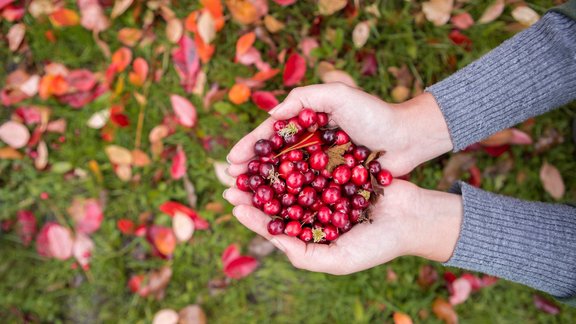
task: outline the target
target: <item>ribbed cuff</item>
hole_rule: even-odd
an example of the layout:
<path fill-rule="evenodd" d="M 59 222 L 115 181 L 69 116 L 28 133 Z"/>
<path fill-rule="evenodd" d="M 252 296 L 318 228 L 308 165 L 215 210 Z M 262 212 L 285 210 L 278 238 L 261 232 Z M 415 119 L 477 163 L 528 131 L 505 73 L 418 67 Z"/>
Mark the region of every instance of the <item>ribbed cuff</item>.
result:
<path fill-rule="evenodd" d="M 426 89 L 435 97 L 446 120 L 454 146 L 454 151 L 462 150 L 469 145 L 479 141 L 498 131 L 512 126 L 529 118 L 546 112 L 576 99 L 576 21 L 558 13 L 550 12 L 533 26 L 518 34 L 476 61 L 444 80 Z"/>
<path fill-rule="evenodd" d="M 444 265 L 452 266 L 482 272 L 526 285 L 566 300 L 576 297 L 576 208 L 567 205 L 525 201 L 486 192 L 460 181 L 451 191 L 462 194 L 464 214 L 460 235 L 452 257 Z"/>

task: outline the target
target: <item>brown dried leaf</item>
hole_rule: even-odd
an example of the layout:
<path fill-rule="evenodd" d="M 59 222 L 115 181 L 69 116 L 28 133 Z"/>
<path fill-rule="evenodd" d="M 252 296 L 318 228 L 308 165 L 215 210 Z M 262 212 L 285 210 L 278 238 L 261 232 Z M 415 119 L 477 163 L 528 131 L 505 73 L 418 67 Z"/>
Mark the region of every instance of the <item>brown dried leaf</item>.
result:
<path fill-rule="evenodd" d="M 426 289 L 433 285 L 438 279 L 438 274 L 434 267 L 430 265 L 425 265 L 421 267 L 420 266 L 417 282 L 420 287 Z"/>
<path fill-rule="evenodd" d="M 139 149 L 136 149 L 132 151 L 132 162 L 135 167 L 143 167 L 148 165 L 151 163 L 150 159 L 147 154 L 143 151 Z"/>
<path fill-rule="evenodd" d="M 179 315 L 179 319 L 178 324 L 207 324 L 207 319 L 205 313 L 199 305 L 193 304 L 195 305 L 190 305 L 180 310 Z"/>
<path fill-rule="evenodd" d="M 554 166 L 545 161 L 540 170 L 540 179 L 545 189 L 553 198 L 557 200 L 561 199 L 564 195 L 565 191 L 565 185 L 561 175 L 558 169 Z"/>
<path fill-rule="evenodd" d="M 130 7 L 133 2 L 133 0 L 116 0 L 114 3 L 113 10 L 112 8 L 111 18 L 113 19 L 121 15 Z"/>
<path fill-rule="evenodd" d="M 503 0 L 497 0 L 488 7 L 486 9 L 480 18 L 479 17 L 478 23 L 483 24 L 491 22 L 497 19 L 502 13 L 505 7 L 505 1 Z"/>
<path fill-rule="evenodd" d="M 393 66 L 388 68 L 388 72 L 392 74 L 396 79 L 397 81 L 397 85 L 402 86 L 406 86 L 404 87 L 410 88 L 413 82 L 414 78 L 406 64 L 403 64 L 400 68 L 396 67 Z"/>
<path fill-rule="evenodd" d="M 443 175 L 436 189 L 445 190 L 449 189 L 454 182 L 459 179 L 462 174 L 475 164 L 476 160 L 474 156 L 468 153 L 459 153 L 451 156 L 443 170 Z"/>
<path fill-rule="evenodd" d="M 350 142 L 345 144 L 331 147 L 326 152 L 329 158 L 329 161 L 327 167 L 325 168 L 331 172 L 337 166 L 345 163 L 343 156 L 346 152 L 346 150 L 350 147 L 351 143 Z"/>
<path fill-rule="evenodd" d="M 546 151 L 555 146 L 564 142 L 564 138 L 562 134 L 556 128 L 550 128 L 545 130 L 543 134 L 538 139 L 534 145 L 535 153 L 540 154 Z"/>
<path fill-rule="evenodd" d="M 318 3 L 318 8 L 321 15 L 331 15 L 347 6 L 347 0 L 319 0 Z"/>
<path fill-rule="evenodd" d="M 380 152 L 372 151 L 366 159 L 363 165 L 366 167 L 368 167 L 368 164 L 372 161 L 379 158 L 383 153 L 384 152 Z"/>
<path fill-rule="evenodd" d="M 21 153 L 17 150 L 11 147 L 4 147 L 0 148 L 0 159 L 15 160 L 19 160 L 23 158 L 23 154 Z"/>
<path fill-rule="evenodd" d="M 271 33 L 276 33 L 284 29 L 285 25 L 285 24 L 270 15 L 266 15 L 264 19 L 264 24 L 267 30 Z"/>
<path fill-rule="evenodd" d="M 186 192 L 189 205 L 191 207 L 194 209 L 197 207 L 197 196 L 195 192 L 195 188 L 194 186 L 187 175 L 186 174 L 183 178 L 184 182 L 184 187 Z"/>
<path fill-rule="evenodd" d="M 442 320 L 447 324 L 458 324 L 458 317 L 451 304 L 442 298 L 438 297 L 433 303 L 432 309 L 434 313 L 438 318 Z"/>
<path fill-rule="evenodd" d="M 41 170 L 45 169 L 48 163 L 48 149 L 46 144 L 44 141 L 40 141 L 38 144 L 36 151 L 37 152 L 37 156 L 34 160 L 34 162 L 36 169 Z"/>
<path fill-rule="evenodd" d="M 431 0 L 422 4 L 422 10 L 427 20 L 431 22 L 436 26 L 440 26 L 445 24 L 449 21 L 453 7 L 454 0 Z"/>
<path fill-rule="evenodd" d="M 169 266 L 165 266 L 157 271 L 153 271 L 150 275 L 148 281 L 144 286 L 140 288 L 140 291 L 144 292 L 144 295 L 151 295 L 160 301 L 164 296 L 164 292 L 166 288 L 170 281 L 172 274 L 172 270 Z"/>

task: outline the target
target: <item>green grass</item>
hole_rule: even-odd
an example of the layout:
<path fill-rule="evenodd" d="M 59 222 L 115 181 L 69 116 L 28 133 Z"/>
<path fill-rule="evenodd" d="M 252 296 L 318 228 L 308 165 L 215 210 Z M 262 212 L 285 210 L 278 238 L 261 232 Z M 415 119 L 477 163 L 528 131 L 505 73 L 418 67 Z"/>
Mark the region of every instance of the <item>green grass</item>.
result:
<path fill-rule="evenodd" d="M 435 297 L 448 295 L 442 280 L 426 291 L 416 284 L 419 266 L 431 263 L 441 275 L 450 269 L 414 257 L 404 257 L 368 271 L 340 277 L 297 270 L 278 252 L 261 260 L 261 267 L 249 277 L 232 283 L 221 293 L 211 294 L 208 281 L 223 277 L 220 255 L 230 243 L 239 242 L 245 250 L 254 235 L 234 220 L 218 223 L 213 222 L 223 215 L 204 210 L 207 202 L 225 203 L 220 194 L 224 188 L 216 179 L 210 161 L 224 159 L 231 145 L 267 117 L 250 103 L 236 106 L 224 100 L 209 110 L 202 109 L 201 98 L 192 97 L 199 111 L 199 125 L 194 131 L 179 131 L 165 141 L 167 145 L 182 144 L 188 156 L 188 174 L 197 189 L 199 212 L 212 223 L 211 231 L 198 231 L 190 244 L 178 246 L 173 260 L 137 259 L 137 255 L 149 248 L 143 238 L 125 238 L 115 227 L 116 219 L 123 218 L 137 220 L 140 213 L 152 211 L 156 223 L 169 224 L 168 217 L 158 212 L 158 205 L 169 199 L 187 201 L 183 184 L 168 179 L 169 162 L 157 161 L 138 171 L 142 178 L 138 184 L 121 182 L 115 175 L 103 149 L 107 144 L 100 139 L 99 132 L 85 126 L 87 119 L 95 112 L 108 107 L 110 98 L 103 97 L 80 110 L 73 110 L 54 101 L 28 100 L 26 104 L 43 104 L 53 109 L 53 118 L 64 118 L 68 121 L 67 142 L 58 150 L 50 149 L 50 163 L 67 163 L 73 168 L 88 170 L 88 161 L 96 159 L 104 176 L 102 185 L 89 173 L 85 179 L 67 179 L 62 173 L 53 171 L 37 172 L 29 159 L 13 162 L 0 159 L 0 220 L 11 219 L 21 209 L 32 209 L 41 223 L 55 219 L 55 213 L 65 214 L 74 196 L 107 197 L 105 219 L 100 230 L 93 235 L 96 246 L 91 265 L 91 279 L 80 271 L 71 269 L 72 261 L 41 260 L 33 247 L 23 247 L 14 233 L 0 232 L 0 317 L 6 322 L 18 322 L 22 313 L 42 322 L 149 322 L 157 310 L 164 308 L 179 309 L 191 303 L 200 303 L 213 323 L 298 323 L 351 323 L 392 322 L 392 312 L 407 312 L 416 322 L 439 323 L 430 310 Z M 356 22 L 370 18 L 364 11 L 350 23 L 341 13 L 325 18 L 321 28 L 320 49 L 315 52 L 318 60 L 328 60 L 350 73 L 362 88 L 388 101 L 395 81 L 386 68 L 405 64 L 428 85 L 444 78 L 496 46 L 511 35 L 504 29 L 512 20 L 509 7 L 497 22 L 475 26 L 465 32 L 475 42 L 471 53 L 453 45 L 447 37 L 451 26 L 434 27 L 429 23 L 415 25 L 413 18 L 418 6 L 408 1 L 377 1 L 381 14 L 364 49 L 375 49 L 380 71 L 376 77 L 361 76 L 350 34 Z M 544 159 L 559 168 L 567 187 L 566 201 L 576 200 L 575 149 L 570 129 L 576 114 L 573 104 L 537 118 L 530 134 L 537 139 L 546 129 L 555 128 L 566 137 L 563 143 L 538 156 L 530 146 L 511 148 L 514 165 L 511 171 L 497 178 L 483 178 L 483 189 L 525 199 L 553 201 L 544 191 L 537 174 Z M 26 37 L 30 50 L 27 55 L 11 54 L 5 46 L 0 48 L 0 79 L 18 66 L 26 66 L 30 71 L 39 73 L 47 61 L 61 62 L 68 67 L 103 71 L 109 64 L 93 41 L 90 33 L 79 26 L 54 31 L 58 41 L 52 45 L 44 37 L 44 32 L 52 28 L 48 21 L 40 22 L 27 15 L 24 20 L 28 27 Z M 540 312 L 532 304 L 533 289 L 501 280 L 494 286 L 482 290 L 456 309 L 462 323 L 567 323 L 576 318 L 576 310 L 563 306 L 560 315 L 553 316 Z M 224 87 L 232 86 L 236 77 L 250 77 L 255 70 L 232 63 L 237 36 L 244 28 L 230 20 L 216 40 L 217 50 L 213 60 L 203 67 L 210 82 L 217 82 Z M 279 49 L 296 47 L 301 37 L 310 27 L 314 6 L 302 0 L 298 5 L 282 8 L 270 2 L 270 13 L 287 25 L 286 29 L 273 37 Z M 166 74 L 150 91 L 143 134 L 147 134 L 171 110 L 167 95 L 173 93 L 184 94 L 174 69 L 169 65 Z M 126 283 L 130 275 L 155 269 L 166 263 L 172 264 L 174 273 L 163 300 L 144 299 L 129 292 Z M 448 154 L 414 170 L 410 179 L 422 187 L 436 188 Z M 133 148 L 138 104 L 127 95 L 126 110 L 133 124 L 117 132 L 116 144 Z M 140 27 L 130 14 L 124 14 L 101 36 L 114 50 L 120 47 L 115 34 L 122 27 Z M 471 1 L 465 3 L 461 9 L 478 18 L 490 1 Z M 484 153 L 476 153 L 481 170 L 501 162 L 505 157 L 493 158 Z M 215 143 L 212 151 L 204 151 L 200 138 L 207 135 L 224 138 L 227 144 Z M 154 47 L 134 48 L 134 55 L 153 61 L 163 59 L 154 54 Z M 537 0 L 532 6 L 541 13 L 554 4 L 548 0 Z M 162 22 L 156 29 L 158 37 L 154 45 L 172 46 L 164 39 Z M 174 6 L 178 17 L 185 17 L 196 5 Z M 323 37 L 329 28 L 341 34 L 340 41 L 330 42 Z M 282 88 L 279 75 L 266 85 L 266 89 Z M 320 82 L 313 69 L 308 69 L 306 83 Z M 396 282 L 387 282 L 388 268 L 399 276 Z M 7 119 L 13 109 L 0 109 L 0 118 Z M 166 175 L 159 182 L 152 180 L 159 169 Z M 0 27 L 5 34 L 11 24 L 2 20 Z M 45 201 L 38 198 L 41 192 L 47 192 L 51 198 Z M 516 180 L 519 173 L 527 175 L 520 186 Z M 57 135 L 46 135 L 47 143 L 55 142 Z M 263 52 L 268 49 L 261 41 L 256 46 Z M 148 139 L 144 135 L 143 148 L 149 149 Z M 128 94 L 136 90 L 129 86 L 124 90 Z M 226 205 L 224 215 L 232 210 Z"/>

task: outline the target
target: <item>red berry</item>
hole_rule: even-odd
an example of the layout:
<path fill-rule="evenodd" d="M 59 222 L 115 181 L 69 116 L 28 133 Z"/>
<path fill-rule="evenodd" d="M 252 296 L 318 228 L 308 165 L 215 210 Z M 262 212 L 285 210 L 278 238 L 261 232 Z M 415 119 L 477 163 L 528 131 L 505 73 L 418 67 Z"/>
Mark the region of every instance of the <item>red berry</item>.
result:
<path fill-rule="evenodd" d="M 322 142 L 328 145 L 333 145 L 336 140 L 336 131 L 328 129 L 329 130 L 325 130 L 321 135 Z"/>
<path fill-rule="evenodd" d="M 300 150 L 293 150 L 286 153 L 287 157 L 287 159 L 293 162 L 301 161 L 302 160 L 304 156 L 302 151 Z"/>
<path fill-rule="evenodd" d="M 328 165 L 329 159 L 328 155 L 324 152 L 320 151 L 316 151 L 318 152 L 315 152 L 311 155 L 309 160 L 310 168 L 314 169 L 319 171 L 324 169 Z"/>
<path fill-rule="evenodd" d="M 273 199 L 274 193 L 271 187 L 266 185 L 260 185 L 256 190 L 254 196 L 258 198 L 262 203 L 266 203 Z"/>
<path fill-rule="evenodd" d="M 248 172 L 250 175 L 259 174 L 259 169 L 261 162 L 258 160 L 253 160 L 249 162 L 247 168 L 248 168 Z"/>
<path fill-rule="evenodd" d="M 347 198 L 343 197 L 339 198 L 333 206 L 334 211 L 335 210 L 339 210 L 344 212 L 347 213 L 351 210 L 351 206 L 350 202 Z"/>
<path fill-rule="evenodd" d="M 295 188 L 291 187 L 287 187 L 286 190 L 289 193 L 294 195 L 298 195 L 302 189 L 302 187 L 297 187 Z"/>
<path fill-rule="evenodd" d="M 270 141 L 274 150 L 278 150 L 283 147 L 284 142 L 284 138 L 277 134 L 274 134 L 270 139 Z"/>
<path fill-rule="evenodd" d="M 358 223 L 363 214 L 364 211 L 360 209 L 353 209 L 349 214 L 349 220 L 354 224 Z"/>
<path fill-rule="evenodd" d="M 285 227 L 284 232 L 286 235 L 294 237 L 298 236 L 301 232 L 302 228 L 300 223 L 297 221 L 291 221 L 287 223 Z"/>
<path fill-rule="evenodd" d="M 287 122 L 283 120 L 279 120 L 275 122 L 274 121 L 273 127 L 274 131 L 278 132 L 279 131 L 286 127 L 287 123 Z"/>
<path fill-rule="evenodd" d="M 286 190 L 286 186 L 285 182 L 281 180 L 278 180 L 271 183 L 271 186 L 275 193 L 279 195 L 280 194 L 284 193 Z"/>
<path fill-rule="evenodd" d="M 289 146 L 293 145 L 297 143 L 299 138 L 295 135 L 291 135 L 289 136 L 285 136 L 284 139 L 285 144 Z"/>
<path fill-rule="evenodd" d="M 377 176 L 376 179 L 379 185 L 386 186 L 390 185 L 393 179 L 393 177 L 391 173 L 388 170 L 384 169 L 380 171 Z"/>
<path fill-rule="evenodd" d="M 309 153 L 313 153 L 321 150 L 321 146 L 317 144 L 313 144 L 315 145 L 311 145 L 307 147 L 306 148 L 306 149 Z"/>
<path fill-rule="evenodd" d="M 268 202 L 264 204 L 263 209 L 264 213 L 265 213 L 272 216 L 275 215 L 276 215 L 280 212 L 281 208 L 281 206 L 280 202 L 276 199 L 273 199 Z"/>
<path fill-rule="evenodd" d="M 308 242 L 312 241 L 313 237 L 313 233 L 311 228 L 307 227 L 305 228 L 303 228 L 299 236 L 300 240 L 305 241 L 303 242 Z"/>
<path fill-rule="evenodd" d="M 259 169 L 259 174 L 265 179 L 266 179 L 272 174 L 274 174 L 275 169 L 273 164 L 271 163 L 261 163 Z"/>
<path fill-rule="evenodd" d="M 260 186 L 263 184 L 264 184 L 264 179 L 259 175 L 252 175 L 249 179 L 249 187 L 254 191 Z"/>
<path fill-rule="evenodd" d="M 368 207 L 369 205 L 369 201 L 365 199 L 365 197 L 361 195 L 357 194 L 353 196 L 351 200 L 352 206 L 355 209 L 364 209 Z"/>
<path fill-rule="evenodd" d="M 238 176 L 236 180 L 236 184 L 237 188 L 243 191 L 248 192 L 250 191 L 249 180 L 250 177 L 246 174 L 242 174 Z"/>
<path fill-rule="evenodd" d="M 298 202 L 301 206 L 308 207 L 317 201 L 316 192 L 313 188 L 309 187 L 304 187 L 300 193 L 298 197 Z"/>
<path fill-rule="evenodd" d="M 280 199 L 281 199 L 281 203 L 282 205 L 287 207 L 293 205 L 296 201 L 297 200 L 295 195 L 288 193 L 286 193 L 282 195 Z"/>
<path fill-rule="evenodd" d="M 299 122 L 302 127 L 307 128 L 315 124 L 316 124 L 317 120 L 318 120 L 316 112 L 311 109 L 307 108 L 304 109 L 299 112 L 298 117 Z"/>
<path fill-rule="evenodd" d="M 304 213 L 304 211 L 302 207 L 298 205 L 292 205 L 287 208 L 288 217 L 293 220 L 299 220 L 303 217 Z"/>
<path fill-rule="evenodd" d="M 322 203 L 321 199 L 317 199 L 315 203 L 314 202 L 310 208 L 313 211 L 317 211 L 322 207 L 324 206 L 323 201 Z"/>
<path fill-rule="evenodd" d="M 319 127 L 322 127 L 327 125 L 329 121 L 328 116 L 326 113 L 320 112 L 318 113 L 317 114 L 317 123 Z"/>
<path fill-rule="evenodd" d="M 352 174 L 351 169 L 344 165 L 339 165 L 341 166 L 336 167 L 333 172 L 332 175 L 334 182 L 341 185 L 344 184 L 350 180 Z"/>
<path fill-rule="evenodd" d="M 295 170 L 295 166 L 293 162 L 286 160 L 281 163 L 279 167 L 279 175 L 284 178 L 288 178 L 286 177 Z"/>
<path fill-rule="evenodd" d="M 344 227 L 340 228 L 342 232 L 342 233 L 346 233 L 347 232 L 352 228 L 353 225 L 350 221 L 346 223 Z"/>
<path fill-rule="evenodd" d="M 274 165 L 278 165 L 280 161 L 279 158 L 275 157 L 274 154 L 268 154 L 270 155 L 262 156 L 258 159 L 263 163 L 270 163 Z"/>
<path fill-rule="evenodd" d="M 377 161 L 371 161 L 368 165 L 368 169 L 371 174 L 376 175 L 381 171 L 381 166 L 379 162 Z"/>
<path fill-rule="evenodd" d="M 333 213 L 331 219 L 331 223 L 335 226 L 339 228 L 341 228 L 345 226 L 349 221 L 347 214 L 342 211 L 338 210 Z"/>
<path fill-rule="evenodd" d="M 332 177 L 332 173 L 328 170 L 326 169 L 324 169 L 320 171 L 320 175 L 321 175 L 326 178 L 330 178 Z"/>
<path fill-rule="evenodd" d="M 322 206 L 318 211 L 316 217 L 319 222 L 324 224 L 328 224 L 331 220 L 332 216 L 332 212 L 329 207 L 325 206 Z"/>
<path fill-rule="evenodd" d="M 361 145 L 359 146 L 358 146 L 354 149 L 353 154 L 355 159 L 360 162 L 364 161 L 368 156 L 370 154 L 370 150 L 366 147 Z"/>
<path fill-rule="evenodd" d="M 346 154 L 343 156 L 344 162 L 344 164 L 350 168 L 352 168 L 356 165 L 356 161 L 353 155 L 351 154 Z"/>
<path fill-rule="evenodd" d="M 310 184 L 315 178 L 316 177 L 313 171 L 310 170 L 303 173 L 304 177 L 304 183 L 306 184 Z"/>
<path fill-rule="evenodd" d="M 252 202 L 253 206 L 257 208 L 262 209 L 264 205 L 264 202 L 255 195 L 253 195 L 252 198 Z"/>
<path fill-rule="evenodd" d="M 301 222 L 304 224 L 313 224 L 314 222 L 315 216 L 313 212 L 309 210 L 304 212 Z"/>
<path fill-rule="evenodd" d="M 299 161 L 295 163 L 296 169 L 297 169 L 302 172 L 305 172 L 309 170 L 309 166 L 307 162 L 303 161 Z"/>
<path fill-rule="evenodd" d="M 338 230 L 335 226 L 329 224 L 325 226 L 324 230 L 325 238 L 327 241 L 331 241 L 335 240 L 339 237 Z"/>
<path fill-rule="evenodd" d="M 293 117 L 288 120 L 288 124 L 289 123 L 293 124 L 293 128 L 294 126 L 297 130 L 297 133 L 295 134 L 300 134 L 304 131 L 304 127 L 300 124 L 299 119 L 298 117 Z"/>
<path fill-rule="evenodd" d="M 365 167 L 361 165 L 356 165 L 352 170 L 351 181 L 355 184 L 359 186 L 360 186 L 367 182 L 368 180 L 368 175 L 369 177 L 368 171 Z"/>
<path fill-rule="evenodd" d="M 336 203 L 341 196 L 340 193 L 340 189 L 338 188 L 331 187 L 327 189 L 322 193 L 322 201 L 326 204 L 330 205 Z"/>
<path fill-rule="evenodd" d="M 347 133 L 342 130 L 338 130 L 336 133 L 336 137 L 335 144 L 338 145 L 342 145 L 347 143 L 351 140 L 350 139 Z"/>
<path fill-rule="evenodd" d="M 348 196 L 352 196 L 357 193 L 357 189 L 356 185 L 351 182 L 348 182 L 342 186 L 342 188 L 344 195 Z"/>
<path fill-rule="evenodd" d="M 315 190 L 320 192 L 321 191 L 326 187 L 327 183 L 327 179 L 321 175 L 318 175 L 310 184 Z"/>
<path fill-rule="evenodd" d="M 278 235 L 283 233 L 285 228 L 284 222 L 280 219 L 272 219 L 268 224 L 267 228 L 269 233 L 273 235 Z"/>
<path fill-rule="evenodd" d="M 264 139 L 260 139 L 255 143 L 254 148 L 254 153 L 258 156 L 264 156 L 268 155 L 273 152 L 272 151 L 272 143 L 268 140 Z"/>
<path fill-rule="evenodd" d="M 297 171 L 295 171 L 291 173 L 286 177 L 286 183 L 289 188 L 298 188 L 302 187 L 303 184 L 305 179 L 303 174 Z"/>

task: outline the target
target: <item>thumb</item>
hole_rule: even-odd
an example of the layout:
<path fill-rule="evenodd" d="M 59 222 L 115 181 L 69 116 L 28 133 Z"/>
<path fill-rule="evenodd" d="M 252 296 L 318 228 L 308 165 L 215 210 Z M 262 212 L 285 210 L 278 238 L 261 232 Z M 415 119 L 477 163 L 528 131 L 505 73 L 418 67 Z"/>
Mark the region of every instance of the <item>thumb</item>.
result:
<path fill-rule="evenodd" d="M 281 103 L 269 112 L 273 118 L 278 120 L 283 119 L 287 119 L 296 116 L 301 109 L 305 108 L 309 108 L 317 112 L 334 113 L 339 104 L 338 98 L 341 94 L 341 91 L 335 88 L 346 88 L 346 86 L 334 83 L 335 84 L 320 84 L 296 88 L 292 90 L 282 103 Z"/>

